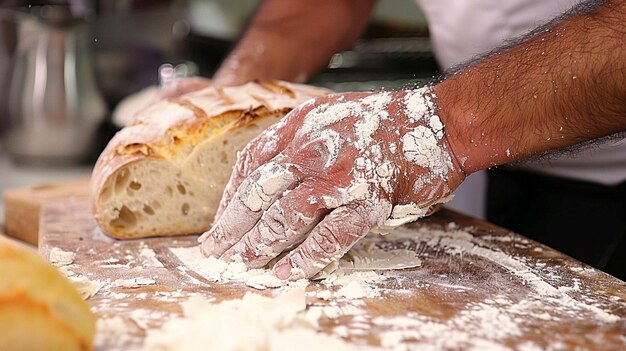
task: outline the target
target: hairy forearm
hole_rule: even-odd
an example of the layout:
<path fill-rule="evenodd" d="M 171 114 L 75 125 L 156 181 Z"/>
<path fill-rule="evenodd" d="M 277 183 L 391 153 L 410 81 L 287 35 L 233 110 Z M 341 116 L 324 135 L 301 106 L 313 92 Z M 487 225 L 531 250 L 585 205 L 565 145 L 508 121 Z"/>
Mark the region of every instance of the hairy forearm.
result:
<path fill-rule="evenodd" d="M 227 84 L 240 83 L 255 79 L 282 79 L 292 81 L 303 81 L 324 67 L 333 53 L 350 47 L 362 32 L 369 19 L 375 0 L 321 0 L 317 1 L 299 0 L 267 0 L 260 7 L 252 20 L 248 29 L 235 48 L 226 59 L 216 74 L 214 78 Z"/>
<path fill-rule="evenodd" d="M 612 0 L 598 6 L 588 3 L 589 8 L 578 8 L 562 21 L 553 23 L 531 34 L 529 39 L 521 44 L 493 54 L 473 65 L 457 72 L 436 86 L 437 101 L 452 147 L 467 174 L 489 167 L 511 162 L 541 153 L 626 130 L 626 0 Z"/>

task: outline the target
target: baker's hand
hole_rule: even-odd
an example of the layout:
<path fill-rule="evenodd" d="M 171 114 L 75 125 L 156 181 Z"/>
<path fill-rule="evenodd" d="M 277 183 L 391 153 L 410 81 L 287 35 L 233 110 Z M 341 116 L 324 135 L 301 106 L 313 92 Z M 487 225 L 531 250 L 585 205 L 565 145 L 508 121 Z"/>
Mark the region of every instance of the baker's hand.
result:
<path fill-rule="evenodd" d="M 204 254 L 229 261 L 242 260 L 251 268 L 262 267 L 283 252 L 290 250 L 273 268 L 276 276 L 282 279 L 296 279 L 313 276 L 330 263 L 339 259 L 361 238 L 374 228 L 382 229 L 413 221 L 425 215 L 431 206 L 444 201 L 465 177 L 452 152 L 434 104 L 435 98 L 429 87 L 415 90 L 377 93 L 356 93 L 334 94 L 305 103 L 251 142 L 241 153 L 226 189 L 213 227 L 199 239 Z"/>
<path fill-rule="evenodd" d="M 280 56 L 276 56 L 276 53 L 272 53 L 270 60 L 266 56 L 266 50 L 268 50 L 264 45 L 257 43 L 248 43 L 246 44 L 237 46 L 228 56 L 212 77 L 213 83 L 217 86 L 231 86 L 240 85 L 254 81 L 263 81 L 275 79 L 280 79 L 298 83 L 303 83 L 307 78 L 306 74 L 296 71 L 296 67 L 292 67 L 288 64 L 275 64 L 284 61 Z M 283 43 L 278 42 L 271 46 L 274 51 L 279 50 Z"/>
<path fill-rule="evenodd" d="M 161 87 L 153 100 L 155 102 L 170 98 L 176 98 L 188 93 L 200 90 L 212 85 L 212 80 L 200 77 L 187 77 L 185 78 L 178 78 L 174 80 L 168 84 Z"/>

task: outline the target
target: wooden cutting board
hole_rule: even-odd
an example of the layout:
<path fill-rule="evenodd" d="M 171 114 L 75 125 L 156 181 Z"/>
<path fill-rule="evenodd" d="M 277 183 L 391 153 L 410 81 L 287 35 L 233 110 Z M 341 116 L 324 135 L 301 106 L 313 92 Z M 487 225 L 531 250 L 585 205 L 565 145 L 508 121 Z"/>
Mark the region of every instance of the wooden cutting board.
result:
<path fill-rule="evenodd" d="M 434 216 L 399 231 L 403 234 L 380 237 L 375 246 L 384 249 L 394 246 L 414 250 L 422 261 L 421 267 L 411 269 L 380 272 L 386 279 L 376 284 L 381 296 L 357 300 L 333 299 L 329 302 L 307 294 L 307 304 L 331 309 L 335 316 L 322 322 L 321 332 L 336 335 L 354 343 L 377 345 L 390 342 L 392 336 L 408 349 L 481 349 L 497 347 L 504 349 L 559 349 L 625 350 L 626 344 L 626 283 L 574 260 L 547 247 L 492 225 L 443 209 Z M 97 228 L 89 212 L 88 203 L 81 201 L 48 204 L 43 207 L 40 228 L 40 251 L 47 258 L 52 248 L 75 252 L 76 260 L 64 270 L 103 284 L 99 292 L 88 300 L 101 322 L 95 350 L 122 350 L 141 349 L 147 332 L 160 327 L 168 319 L 181 313 L 179 303 L 196 294 L 219 301 L 241 297 L 247 291 L 268 295 L 275 294 L 270 290 L 259 291 L 238 283 L 214 283 L 186 267 L 169 248 L 196 246 L 196 236 L 120 241 L 110 239 Z M 153 279 L 153 284 L 133 288 L 114 286 L 117 279 Z M 125 323 L 121 334 L 104 327 L 115 321 Z M 330 289 L 318 282 L 308 286 L 307 292 Z M 156 254 L 151 258 L 142 254 L 147 248 Z"/>
<path fill-rule="evenodd" d="M 6 190 L 3 194 L 4 216 L 5 220 L 4 227 L 6 235 L 33 245 L 38 245 L 39 222 L 41 206 L 46 203 L 61 201 L 67 201 L 68 199 L 87 200 L 89 197 L 89 179 L 78 179 L 69 181 L 45 183 L 32 186 Z"/>

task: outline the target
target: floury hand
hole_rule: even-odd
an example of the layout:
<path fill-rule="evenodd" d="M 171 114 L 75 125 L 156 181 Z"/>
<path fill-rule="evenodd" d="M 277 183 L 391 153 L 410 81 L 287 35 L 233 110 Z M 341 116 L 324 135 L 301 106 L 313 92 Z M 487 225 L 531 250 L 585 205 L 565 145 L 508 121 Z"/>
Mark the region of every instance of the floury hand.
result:
<path fill-rule="evenodd" d="M 330 263 L 339 259 L 361 238 L 374 229 L 382 230 L 415 220 L 427 214 L 429 207 L 445 200 L 465 177 L 455 158 L 447 141 L 443 125 L 437 114 L 436 99 L 430 87 L 415 90 L 375 93 L 349 93 L 332 95 L 308 102 L 291 112 L 283 120 L 260 135 L 242 151 L 223 197 L 214 227 L 200 238 L 203 253 L 229 261 L 241 260 L 252 268 L 262 267 L 285 250 L 290 252 L 274 266 L 275 275 L 283 279 L 295 279 L 313 276 Z"/>

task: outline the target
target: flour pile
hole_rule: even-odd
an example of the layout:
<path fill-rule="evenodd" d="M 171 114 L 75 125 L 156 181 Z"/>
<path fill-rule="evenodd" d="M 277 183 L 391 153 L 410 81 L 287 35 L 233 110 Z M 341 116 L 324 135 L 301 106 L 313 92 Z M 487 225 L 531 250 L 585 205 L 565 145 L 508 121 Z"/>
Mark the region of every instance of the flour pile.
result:
<path fill-rule="evenodd" d="M 215 303 L 200 297 L 191 298 L 182 304 L 183 317 L 172 319 L 165 323 L 161 329 L 148 331 L 145 346 L 145 350 L 156 351 L 166 350 L 171 351 L 183 350 L 188 351 L 200 350 L 243 351 L 271 350 L 276 351 L 292 351 L 297 344 L 299 350 L 369 350 L 369 347 L 350 344 L 338 337 L 317 332 L 320 314 L 312 311 L 306 312 L 306 294 L 303 288 L 295 288 L 273 298 L 270 298 L 248 292 L 242 299 Z"/>

